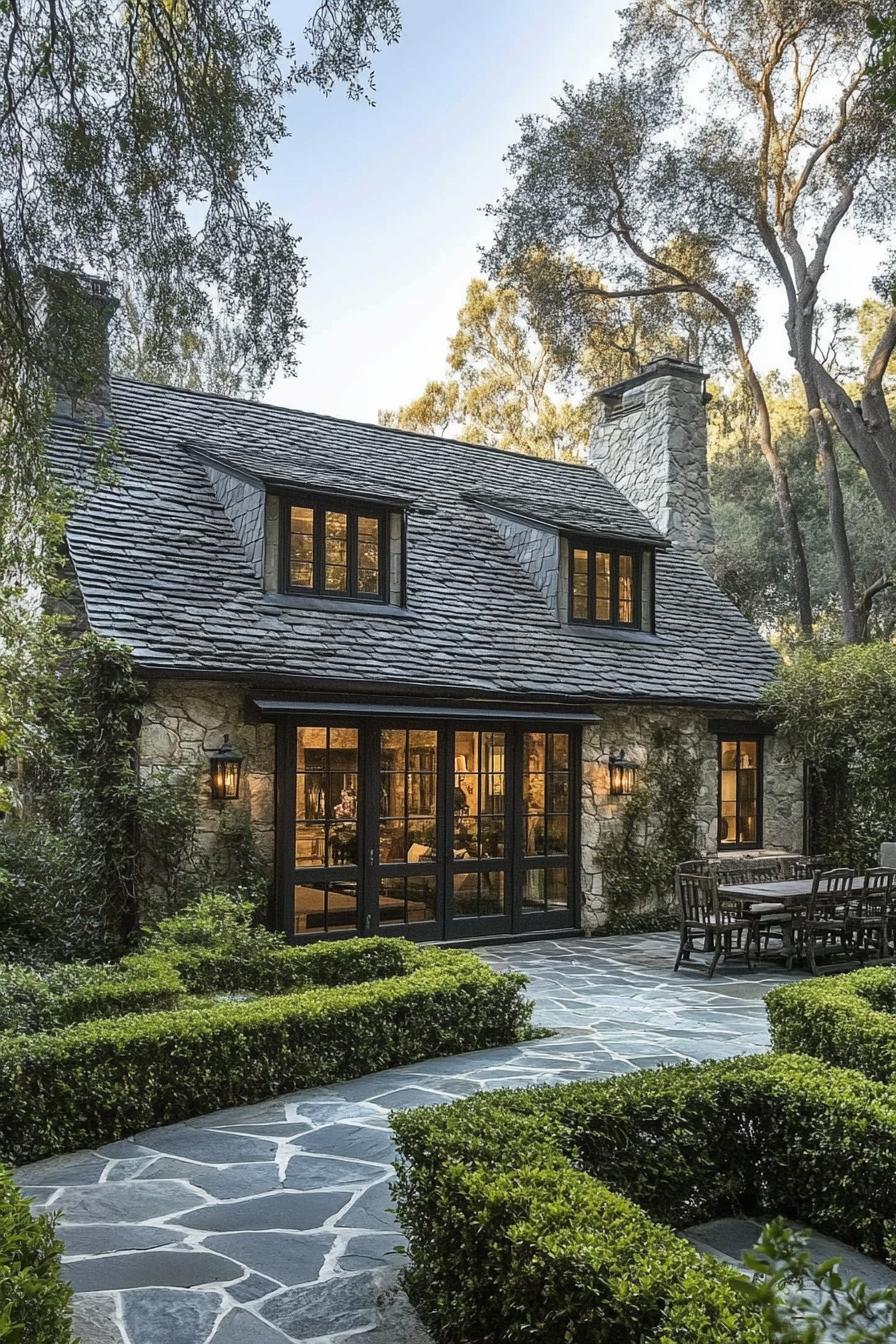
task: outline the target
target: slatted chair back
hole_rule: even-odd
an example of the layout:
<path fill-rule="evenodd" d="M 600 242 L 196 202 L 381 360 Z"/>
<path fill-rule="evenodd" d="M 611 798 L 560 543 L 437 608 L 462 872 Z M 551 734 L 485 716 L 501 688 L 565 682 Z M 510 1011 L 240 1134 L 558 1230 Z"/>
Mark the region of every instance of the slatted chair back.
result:
<path fill-rule="evenodd" d="M 838 919 L 852 894 L 852 885 L 855 875 L 854 870 L 843 867 L 815 873 L 813 879 L 813 887 L 808 906 L 807 915 L 808 921 L 831 920 Z"/>
<path fill-rule="evenodd" d="M 815 874 L 825 869 L 827 861 L 823 856 L 800 856 L 795 859 L 784 861 L 785 877 L 794 880 L 809 880 L 814 878 Z"/>
<path fill-rule="evenodd" d="M 718 909 L 717 885 L 713 876 L 706 874 L 683 872 L 679 870 L 676 874 L 676 892 L 682 925 L 708 925 L 716 922 Z"/>
<path fill-rule="evenodd" d="M 682 861 L 676 865 L 676 873 L 686 873 L 702 875 L 706 875 L 710 872 L 708 861 L 704 858 L 697 858 L 692 860 Z"/>
<path fill-rule="evenodd" d="M 860 899 L 862 913 L 865 918 L 896 918 L 896 869 L 887 867 L 875 867 L 864 870 L 864 890 Z"/>

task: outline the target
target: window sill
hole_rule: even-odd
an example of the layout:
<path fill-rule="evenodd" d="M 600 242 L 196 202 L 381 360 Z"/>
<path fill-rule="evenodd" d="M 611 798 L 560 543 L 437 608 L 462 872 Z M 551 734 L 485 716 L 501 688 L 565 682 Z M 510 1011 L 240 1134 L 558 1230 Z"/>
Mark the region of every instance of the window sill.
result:
<path fill-rule="evenodd" d="M 288 594 L 270 591 L 263 594 L 263 601 L 265 605 L 278 608 L 332 612 L 357 616 L 363 615 L 402 619 L 415 622 L 418 618 L 406 608 L 393 604 L 376 601 L 355 600 L 347 598 L 332 598 L 312 595 Z"/>

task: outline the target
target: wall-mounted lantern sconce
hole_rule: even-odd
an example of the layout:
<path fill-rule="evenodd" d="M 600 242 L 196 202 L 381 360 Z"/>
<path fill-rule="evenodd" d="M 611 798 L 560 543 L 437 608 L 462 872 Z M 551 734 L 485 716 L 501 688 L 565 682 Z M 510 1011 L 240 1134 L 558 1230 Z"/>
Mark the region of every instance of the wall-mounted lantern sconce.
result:
<path fill-rule="evenodd" d="M 210 772 L 210 790 L 212 799 L 216 801 L 238 799 L 241 779 L 241 769 L 244 755 L 235 748 L 231 742 L 229 735 L 225 734 L 221 747 L 208 753 Z"/>
<path fill-rule="evenodd" d="M 626 758 L 624 749 L 609 756 L 609 794 L 614 797 L 633 795 L 636 789 L 639 764 Z"/>

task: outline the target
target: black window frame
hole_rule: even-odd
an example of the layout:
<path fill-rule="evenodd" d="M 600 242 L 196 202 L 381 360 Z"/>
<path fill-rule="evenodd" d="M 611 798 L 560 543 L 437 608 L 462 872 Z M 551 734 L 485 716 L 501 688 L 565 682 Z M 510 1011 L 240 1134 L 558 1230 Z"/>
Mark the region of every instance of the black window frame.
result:
<path fill-rule="evenodd" d="M 636 631 L 652 630 L 654 622 L 645 623 L 643 609 L 643 568 L 645 564 L 653 565 L 653 552 L 650 548 L 618 542 L 603 541 L 590 537 L 568 536 L 567 540 L 567 611 L 569 623 L 576 625 Z M 609 554 L 611 563 L 610 584 L 611 617 L 607 620 L 596 617 L 596 557 L 598 553 Z M 574 616 L 574 582 L 575 576 L 574 555 L 575 551 L 586 551 L 588 555 L 588 618 Z M 622 554 L 632 558 L 632 621 L 619 620 L 619 558 Z M 651 594 L 653 590 L 653 576 L 651 571 Z"/>
<path fill-rule="evenodd" d="M 389 602 L 390 568 L 390 509 L 386 506 L 358 500 L 290 493 L 280 495 L 280 562 L 279 569 L 280 591 L 290 596 L 309 596 L 330 600 L 380 604 Z M 291 582 L 291 512 L 296 507 L 311 509 L 313 513 L 313 533 L 312 586 L 298 586 Z M 358 592 L 357 523 L 359 517 L 376 517 L 379 528 L 379 581 L 376 593 Z M 346 515 L 346 590 L 337 590 L 325 587 L 325 565 L 326 515 L 329 511 Z"/>
<path fill-rule="evenodd" d="M 739 731 L 735 732 L 719 732 L 717 739 L 717 847 L 719 851 L 751 850 L 763 848 L 764 839 L 764 736 L 758 732 Z M 739 763 L 741 744 L 747 742 L 756 744 L 756 838 L 750 841 L 732 840 L 722 840 L 722 751 L 724 742 L 735 742 L 738 762 L 735 768 L 736 785 L 735 814 L 738 836 L 741 828 L 741 778 L 742 768 Z"/>

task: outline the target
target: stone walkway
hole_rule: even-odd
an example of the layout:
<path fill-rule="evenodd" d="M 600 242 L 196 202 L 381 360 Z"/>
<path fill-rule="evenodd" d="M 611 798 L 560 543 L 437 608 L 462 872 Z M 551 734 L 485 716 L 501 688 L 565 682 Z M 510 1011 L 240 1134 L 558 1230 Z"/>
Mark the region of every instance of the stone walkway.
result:
<path fill-rule="evenodd" d="M 710 983 L 693 972 L 671 973 L 675 938 L 662 936 L 499 945 L 482 953 L 496 969 L 526 972 L 537 1007 L 535 1021 L 559 1034 L 525 1044 L 426 1062 L 146 1132 L 101 1149 L 54 1158 L 19 1169 L 18 1179 L 38 1210 L 61 1212 L 66 1271 L 78 1294 L 76 1320 L 83 1344 L 297 1344 L 423 1344 L 427 1338 L 398 1284 L 403 1257 L 388 1193 L 394 1151 L 387 1117 L 390 1110 L 437 1104 L 485 1090 L 600 1077 L 661 1064 L 755 1052 L 768 1046 L 762 994 L 786 977 L 776 972 L 718 974 Z"/>

